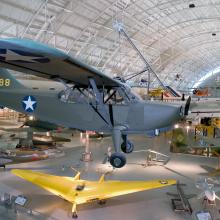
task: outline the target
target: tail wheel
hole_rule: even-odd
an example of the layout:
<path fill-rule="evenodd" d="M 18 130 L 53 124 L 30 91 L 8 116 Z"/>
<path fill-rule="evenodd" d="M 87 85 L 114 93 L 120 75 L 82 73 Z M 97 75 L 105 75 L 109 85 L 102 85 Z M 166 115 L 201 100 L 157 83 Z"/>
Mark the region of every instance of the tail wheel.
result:
<path fill-rule="evenodd" d="M 127 143 L 123 142 L 121 145 L 121 150 L 125 153 L 129 153 L 133 152 L 134 148 L 134 144 L 130 141 L 128 139 Z"/>
<path fill-rule="evenodd" d="M 76 212 L 73 212 L 72 214 L 72 218 L 74 218 L 74 219 L 78 218 L 78 216 Z"/>
<path fill-rule="evenodd" d="M 100 205 L 105 205 L 106 204 L 106 200 L 102 199 L 103 200 L 99 200 L 98 203 Z"/>
<path fill-rule="evenodd" d="M 110 157 L 110 161 L 109 159 L 111 165 L 116 168 L 120 168 L 124 166 L 126 163 L 126 158 L 122 153 L 116 152 L 117 153 L 113 153 Z"/>

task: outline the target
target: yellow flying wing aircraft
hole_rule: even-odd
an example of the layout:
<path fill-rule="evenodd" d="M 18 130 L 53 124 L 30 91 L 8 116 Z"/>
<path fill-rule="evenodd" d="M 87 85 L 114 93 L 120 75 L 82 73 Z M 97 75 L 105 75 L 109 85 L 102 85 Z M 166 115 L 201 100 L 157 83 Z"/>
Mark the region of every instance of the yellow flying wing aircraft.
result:
<path fill-rule="evenodd" d="M 141 181 L 104 181 L 104 175 L 102 175 L 99 181 L 92 181 L 80 180 L 80 172 L 77 173 L 75 177 L 68 177 L 56 176 L 29 170 L 23 170 L 13 169 L 11 172 L 16 175 L 39 186 L 52 193 L 72 203 L 73 205 L 72 210 L 73 218 L 77 218 L 76 205 L 95 201 L 99 201 L 101 204 L 105 202 L 105 199 L 118 196 L 136 192 L 146 190 L 158 188 L 171 185 L 176 184 L 176 180 L 163 180 Z"/>

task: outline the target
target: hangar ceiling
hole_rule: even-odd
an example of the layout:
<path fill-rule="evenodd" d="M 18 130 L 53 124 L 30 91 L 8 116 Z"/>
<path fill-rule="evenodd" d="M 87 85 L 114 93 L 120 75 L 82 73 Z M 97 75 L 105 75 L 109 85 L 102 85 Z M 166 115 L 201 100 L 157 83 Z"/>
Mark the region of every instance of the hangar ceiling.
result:
<path fill-rule="evenodd" d="M 5 0 L 0 0 L 0 37 L 17 37 L 34 39 L 51 45 L 77 57 L 87 63 L 101 70 L 105 73 L 111 75 L 126 75 L 143 69 L 144 65 L 135 52 L 122 35 L 121 37 L 113 27 L 115 22 L 123 23 L 125 30 L 146 58 L 160 78 L 166 84 L 178 87 L 182 89 L 191 87 L 208 72 L 212 71 L 220 66 L 220 0 L 116 0 Z M 154 79 L 151 85 L 157 85 Z M 142 77 L 147 77 L 145 73 Z"/>

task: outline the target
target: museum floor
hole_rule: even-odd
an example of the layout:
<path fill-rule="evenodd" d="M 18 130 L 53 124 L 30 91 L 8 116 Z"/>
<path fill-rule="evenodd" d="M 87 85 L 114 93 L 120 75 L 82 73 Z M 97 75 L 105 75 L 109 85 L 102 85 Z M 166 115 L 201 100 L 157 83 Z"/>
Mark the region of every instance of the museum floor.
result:
<path fill-rule="evenodd" d="M 0 193 L 9 193 L 13 195 L 25 195 L 28 199 L 27 208 L 35 210 L 47 216 L 51 216 L 55 219 L 60 219 L 64 220 L 71 219 L 71 204 L 49 193 L 38 187 L 15 176 L 10 173 L 10 168 L 22 168 L 35 170 L 60 175 L 73 176 L 74 172 L 70 167 L 72 166 L 82 172 L 82 179 L 97 180 L 103 172 L 113 170 L 107 165 L 102 164 L 108 147 L 112 145 L 111 138 L 107 137 L 102 139 L 90 139 L 89 144 L 93 160 L 92 162 L 83 162 L 80 160 L 84 151 L 84 145 L 80 140 L 80 134 L 76 134 L 72 139 L 71 143 L 65 143 L 63 149 L 66 156 L 57 158 L 23 164 L 13 165 L 8 166 L 5 171 L 0 168 Z M 106 176 L 107 179 L 128 180 L 140 180 L 163 179 L 174 178 L 187 185 L 183 189 L 186 194 L 198 194 L 199 190 L 195 186 L 194 180 L 200 175 L 204 175 L 207 172 L 206 167 L 216 167 L 218 161 L 216 159 L 174 154 L 169 154 L 169 139 L 165 138 L 165 134 L 155 138 L 148 138 L 144 136 L 130 136 L 130 140 L 134 142 L 136 147 L 134 151 L 152 149 L 171 156 L 171 159 L 166 166 L 155 166 L 143 167 L 146 159 L 146 152 L 137 152 L 127 155 L 127 166 L 121 169 L 114 170 L 112 173 Z M 171 201 L 171 197 L 166 194 L 166 192 L 176 192 L 176 187 L 172 186 L 163 189 L 146 191 L 109 199 L 106 204 L 101 206 L 96 203 L 92 203 L 78 206 L 78 210 L 79 220 L 106 220 L 110 219 L 143 220 L 167 220 L 196 219 L 194 213 L 202 209 L 202 201 L 195 197 L 189 200 L 194 211 L 192 216 L 182 213 L 176 213 L 172 210 Z M 6 209 L 0 207 L 0 219 L 35 219 L 33 218 L 25 218 L 21 216 L 11 217 L 6 213 Z M 210 208 L 214 220 L 220 218 L 218 211 L 220 205 L 220 201 L 217 201 L 217 206 Z"/>

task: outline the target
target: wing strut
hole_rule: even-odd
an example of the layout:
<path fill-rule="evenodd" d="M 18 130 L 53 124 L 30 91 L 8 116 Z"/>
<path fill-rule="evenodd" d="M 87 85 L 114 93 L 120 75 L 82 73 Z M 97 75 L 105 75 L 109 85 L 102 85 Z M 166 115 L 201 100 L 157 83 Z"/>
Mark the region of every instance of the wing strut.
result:
<path fill-rule="evenodd" d="M 158 76 L 152 68 L 148 62 L 140 51 L 136 46 L 129 36 L 128 36 L 123 27 L 123 24 L 118 22 L 117 21 L 114 25 L 114 27 L 119 33 L 124 35 L 124 36 L 133 48 L 137 53 L 146 66 L 146 67 L 143 72 L 148 71 L 148 93 L 149 95 L 150 78 L 150 73 L 151 73 L 155 76 L 159 83 L 165 90 L 166 91 L 167 89 L 163 82 L 162 82 Z M 141 71 L 140 74 L 142 73 Z"/>
<path fill-rule="evenodd" d="M 105 107 L 104 101 L 102 97 L 102 95 L 98 89 L 95 81 L 93 78 L 89 78 L 89 83 L 92 88 L 97 105 L 95 107 L 92 103 L 91 105 L 96 113 L 110 126 L 111 126 L 111 124 L 109 114 L 106 108 Z"/>

